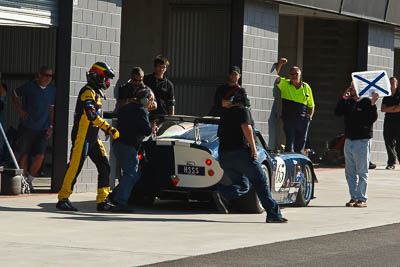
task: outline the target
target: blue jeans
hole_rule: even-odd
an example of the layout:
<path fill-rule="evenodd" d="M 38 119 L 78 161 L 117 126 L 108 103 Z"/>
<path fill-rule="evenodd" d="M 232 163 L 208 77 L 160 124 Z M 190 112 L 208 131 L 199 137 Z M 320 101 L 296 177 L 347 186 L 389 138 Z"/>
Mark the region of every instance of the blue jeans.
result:
<path fill-rule="evenodd" d="M 353 140 L 346 138 L 344 147 L 345 161 L 345 173 L 349 189 L 351 199 L 356 200 L 363 201 L 367 201 L 367 188 L 368 170 L 370 158 L 370 150 L 371 144 L 370 139 L 363 139 Z"/>
<path fill-rule="evenodd" d="M 139 162 L 137 153 L 136 148 L 132 146 L 126 145 L 116 140 L 112 147 L 114 153 L 122 168 L 123 174 L 117 187 L 113 190 L 112 197 L 113 201 L 119 204 L 123 205 L 127 205 L 130 196 L 134 185 L 140 178 L 140 173 L 138 167 Z"/>
<path fill-rule="evenodd" d="M 222 168 L 229 179 L 231 179 L 233 185 L 242 185 L 249 182 L 243 181 L 244 177 L 245 175 L 254 188 L 262 205 L 267 212 L 267 219 L 277 219 L 282 217 L 279 206 L 272 197 L 266 178 L 262 170 L 260 163 L 251 158 L 251 153 L 249 149 L 244 149 L 219 153 L 219 162 Z M 221 192 L 221 195 L 225 198 L 225 194 L 230 195 L 226 192 Z"/>
<path fill-rule="evenodd" d="M 307 137 L 308 128 L 309 126 L 309 122 L 310 122 L 308 118 L 300 118 L 298 119 L 293 119 L 289 120 L 287 119 L 283 120 L 283 126 L 286 138 L 286 142 L 285 149 L 286 152 L 293 152 L 302 153 L 304 149 Z"/>

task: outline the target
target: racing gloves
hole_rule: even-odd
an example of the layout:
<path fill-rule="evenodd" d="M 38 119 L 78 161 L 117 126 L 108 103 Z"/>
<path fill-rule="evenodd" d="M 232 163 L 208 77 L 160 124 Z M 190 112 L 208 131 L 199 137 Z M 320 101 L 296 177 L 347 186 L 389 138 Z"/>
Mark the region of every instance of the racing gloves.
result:
<path fill-rule="evenodd" d="M 119 137 L 119 131 L 115 128 L 113 127 L 103 119 L 102 118 L 98 116 L 93 122 L 93 124 L 97 126 L 103 130 L 107 135 L 111 135 L 113 139 L 118 139 Z"/>
<path fill-rule="evenodd" d="M 111 135 L 114 140 L 119 138 L 119 131 L 115 128 L 110 125 L 106 122 L 104 120 L 104 122 L 100 127 L 107 135 Z"/>
<path fill-rule="evenodd" d="M 115 128 L 111 126 L 109 126 L 109 128 L 105 131 L 106 133 L 111 135 L 114 140 L 119 138 L 119 131 Z"/>

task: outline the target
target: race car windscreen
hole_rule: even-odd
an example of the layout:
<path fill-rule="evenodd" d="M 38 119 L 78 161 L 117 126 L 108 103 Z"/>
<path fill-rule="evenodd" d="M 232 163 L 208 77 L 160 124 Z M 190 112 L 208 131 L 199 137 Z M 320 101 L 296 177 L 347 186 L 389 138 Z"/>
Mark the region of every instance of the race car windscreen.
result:
<path fill-rule="evenodd" d="M 211 142 L 217 139 L 217 135 L 218 125 L 205 124 L 201 124 L 199 125 L 200 137 L 201 141 L 206 143 Z M 191 140 L 195 141 L 195 132 L 194 128 L 189 129 L 189 130 L 182 133 L 175 134 L 169 135 L 171 134 L 164 134 L 158 138 L 173 138 L 178 139 Z M 169 129 L 165 132 L 167 133 Z"/>

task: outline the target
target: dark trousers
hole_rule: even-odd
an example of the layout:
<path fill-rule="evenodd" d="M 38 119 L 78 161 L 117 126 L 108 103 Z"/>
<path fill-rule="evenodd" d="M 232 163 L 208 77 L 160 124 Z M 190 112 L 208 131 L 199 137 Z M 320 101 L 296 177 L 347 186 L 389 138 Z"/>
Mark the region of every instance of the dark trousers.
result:
<path fill-rule="evenodd" d="M 398 159 L 400 155 L 400 121 L 398 120 L 385 120 L 384 123 L 384 129 L 383 134 L 388 156 L 387 165 L 394 165 L 396 162 L 396 153 Z"/>
<path fill-rule="evenodd" d="M 293 152 L 302 153 L 304 149 L 307 137 L 308 127 L 310 122 L 308 118 L 300 118 L 296 119 L 283 119 L 283 126 L 286 137 L 286 141 L 285 152 Z"/>

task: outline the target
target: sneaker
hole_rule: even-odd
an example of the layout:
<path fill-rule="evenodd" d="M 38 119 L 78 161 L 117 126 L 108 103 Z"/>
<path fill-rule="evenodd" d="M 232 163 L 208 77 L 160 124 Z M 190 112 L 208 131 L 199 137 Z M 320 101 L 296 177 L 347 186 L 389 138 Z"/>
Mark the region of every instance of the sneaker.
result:
<path fill-rule="evenodd" d="M 118 204 L 114 206 L 113 206 L 110 211 L 112 212 L 119 213 L 134 213 L 134 209 L 127 205 Z"/>
<path fill-rule="evenodd" d="M 361 207 L 359 208 L 367 207 L 367 202 L 363 201 L 357 201 L 354 205 L 354 207 Z"/>
<path fill-rule="evenodd" d="M 34 188 L 32 183 L 35 177 L 34 177 L 29 174 L 27 176 L 27 182 L 29 186 L 29 189 L 30 193 L 34 193 Z"/>
<path fill-rule="evenodd" d="M 72 205 L 68 198 L 64 198 L 64 199 L 58 201 L 57 205 L 56 203 L 56 208 L 60 210 L 67 211 L 78 211 L 78 209 L 72 206 Z"/>
<path fill-rule="evenodd" d="M 102 202 L 97 204 L 97 211 L 112 211 L 112 209 L 116 206 L 114 205 L 107 199 Z"/>
<path fill-rule="evenodd" d="M 212 194 L 213 199 L 216 206 L 217 210 L 220 214 L 228 214 L 229 212 L 227 202 L 218 192 L 214 191 Z"/>
<path fill-rule="evenodd" d="M 346 203 L 346 207 L 354 207 L 354 205 L 355 205 L 357 201 L 353 199 L 350 200 L 350 201 Z"/>
<path fill-rule="evenodd" d="M 371 162 L 369 162 L 369 169 L 374 169 L 378 166 L 377 165 Z"/>
<path fill-rule="evenodd" d="M 285 218 L 281 217 L 282 218 L 268 218 L 266 219 L 266 223 L 286 223 L 289 221 Z"/>
<path fill-rule="evenodd" d="M 395 166 L 393 165 L 387 165 L 386 168 L 388 170 L 394 170 L 395 168 Z"/>

